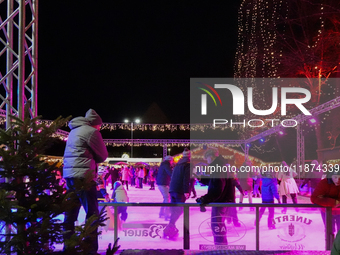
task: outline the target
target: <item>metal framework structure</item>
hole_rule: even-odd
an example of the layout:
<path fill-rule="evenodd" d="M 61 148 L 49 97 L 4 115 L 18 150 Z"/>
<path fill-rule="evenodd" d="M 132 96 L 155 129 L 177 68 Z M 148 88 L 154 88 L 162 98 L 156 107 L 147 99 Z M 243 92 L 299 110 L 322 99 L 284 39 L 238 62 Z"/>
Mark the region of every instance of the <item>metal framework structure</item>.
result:
<path fill-rule="evenodd" d="M 308 111 L 313 115 L 307 115 L 301 114 L 293 118 L 293 120 L 297 121 L 298 125 L 297 126 L 297 166 L 299 166 L 304 165 L 305 159 L 305 152 L 304 137 L 303 132 L 301 126 L 303 123 L 305 121 L 321 114 L 336 108 L 340 106 L 340 97 L 336 97 L 336 98 L 329 101 L 314 108 Z M 281 130 L 285 128 L 280 124 L 246 140 L 246 143 L 250 143 L 262 138 L 268 136 Z"/>
<path fill-rule="evenodd" d="M 0 108 L 1 114 L 5 114 L 6 118 L 6 129 L 10 128 L 11 120 L 11 116 L 15 116 L 23 120 L 25 116 L 25 104 L 29 107 L 31 117 L 37 117 L 37 89 L 38 67 L 38 0 L 0 0 L 0 95 Z M 6 225 L 5 228 L 6 234 L 10 234 L 11 230 L 14 226 Z"/>
<path fill-rule="evenodd" d="M 25 104 L 29 104 L 31 118 L 37 116 L 37 94 L 38 62 L 38 0 L 0 0 L 0 46 L 0 61 L 7 64 L 0 66 L 0 101 L 0 109 L 6 110 L 6 120 L 10 120 L 10 116 L 13 115 L 24 120 L 24 108 Z M 6 126 L 9 127 L 10 121 L 6 121 Z"/>
<path fill-rule="evenodd" d="M 24 118 L 24 108 L 25 104 L 29 104 L 31 118 L 37 116 L 37 92 L 38 70 L 38 0 L 0 0 L 0 61 L 7 64 L 0 66 L 0 97 L 0 114 L 6 113 L 6 126 L 9 127 L 11 114 L 22 119 Z M 105 140 L 106 144 L 121 144 L 129 145 L 133 144 L 136 146 L 152 144 L 163 144 L 163 154 L 167 155 L 167 147 L 172 144 L 187 146 L 194 143 L 199 143 L 240 144 L 247 158 L 249 153 L 249 148 L 247 144 L 274 133 L 284 128 L 282 125 L 278 125 L 257 135 L 246 140 L 180 140 L 158 139 L 109 139 Z M 300 165 L 304 163 L 305 148 L 304 143 L 304 137 L 300 125 L 312 116 L 299 115 L 294 118 L 299 124 L 297 128 L 297 164 Z M 315 116 L 340 106 L 340 96 L 311 110 L 312 115 Z M 58 135 L 66 137 L 68 132 L 59 131 Z"/>

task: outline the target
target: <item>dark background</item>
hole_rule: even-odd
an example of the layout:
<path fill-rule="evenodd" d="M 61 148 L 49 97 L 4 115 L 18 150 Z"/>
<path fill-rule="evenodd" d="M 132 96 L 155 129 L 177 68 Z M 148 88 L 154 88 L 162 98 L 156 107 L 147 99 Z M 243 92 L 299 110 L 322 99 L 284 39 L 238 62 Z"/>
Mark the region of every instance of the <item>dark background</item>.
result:
<path fill-rule="evenodd" d="M 189 83 L 191 77 L 233 77 L 233 68 L 235 52 L 237 44 L 237 16 L 240 0 L 213 2 L 183 1 L 78 1 L 60 0 L 62 1 L 39 1 L 39 67 L 38 112 L 45 119 L 53 119 L 59 116 L 83 116 L 89 108 L 95 109 L 101 116 L 104 122 L 123 122 L 125 118 L 142 118 L 149 107 L 155 102 L 164 113 L 170 123 L 189 123 Z M 160 123 L 155 119 L 148 123 Z"/>
<path fill-rule="evenodd" d="M 105 122 L 120 123 L 126 118 L 132 120 L 139 117 L 143 123 L 190 123 L 190 77 L 233 77 L 233 70 L 238 32 L 237 17 L 240 0 L 224 1 L 114 1 L 72 1 L 68 0 L 50 1 L 39 1 L 39 61 L 38 112 L 43 118 L 52 120 L 60 116 L 84 116 L 89 107 L 95 109 Z M 170 138 L 177 139 L 190 137 L 190 133 L 186 131 L 167 132 L 135 131 L 134 138 Z M 162 156 L 162 147 L 135 147 L 134 156 Z M 103 137 L 129 139 L 131 134 L 129 130 L 110 131 L 102 130 Z M 121 156 L 122 152 L 130 152 L 130 147 L 109 147 L 110 156 Z M 49 154 L 62 155 L 65 143 L 60 140 Z M 251 154 L 271 162 L 281 153 Z M 237 139 L 236 133 L 225 131 L 225 139 Z M 288 148 L 282 148 L 284 153 L 294 151 L 295 141 L 291 142 Z M 183 147 L 172 147 L 171 155 L 182 152 Z M 151 112 L 159 113 L 146 117 L 151 106 Z M 209 137 L 209 130 L 200 136 Z M 275 146 L 274 140 L 268 147 Z"/>

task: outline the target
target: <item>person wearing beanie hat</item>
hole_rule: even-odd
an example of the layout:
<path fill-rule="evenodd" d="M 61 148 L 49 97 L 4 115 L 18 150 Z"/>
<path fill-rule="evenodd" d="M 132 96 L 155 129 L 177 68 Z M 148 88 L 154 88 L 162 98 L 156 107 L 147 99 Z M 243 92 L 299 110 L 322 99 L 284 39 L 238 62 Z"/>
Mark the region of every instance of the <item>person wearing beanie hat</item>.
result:
<path fill-rule="evenodd" d="M 68 137 L 64 153 L 64 159 L 63 176 L 66 181 L 68 192 L 75 192 L 78 196 L 77 201 L 73 202 L 78 206 L 71 211 L 65 213 L 64 228 L 65 232 L 64 236 L 64 240 L 68 240 L 75 232 L 75 226 L 74 224 L 78 217 L 80 207 L 82 204 L 86 212 L 86 219 L 90 218 L 93 215 L 99 215 L 97 198 L 96 175 L 98 164 L 104 162 L 108 156 L 108 153 L 102 137 L 99 131 L 102 121 L 98 114 L 90 108 L 86 113 L 86 117 L 76 117 L 69 122 L 69 126 L 71 130 Z M 98 235 L 93 235 L 96 237 L 89 239 L 90 248 L 88 254 L 97 254 L 98 246 Z M 77 187 L 83 186 L 82 183 L 87 186 L 89 186 L 88 190 L 82 190 Z M 90 185 L 86 184 L 89 180 L 85 179 L 92 174 L 92 180 L 90 180 Z M 65 252 L 68 252 L 68 247 L 64 245 Z M 75 184 L 77 183 L 82 185 L 76 186 Z M 94 230 L 97 234 L 97 229 Z"/>
<path fill-rule="evenodd" d="M 333 171 L 327 173 L 327 178 L 321 180 L 317 185 L 314 191 L 311 196 L 311 203 L 319 205 L 325 207 L 332 207 L 332 232 L 335 233 L 335 225 L 338 231 L 340 231 L 340 176 L 340 172 Z M 321 217 L 325 225 L 325 208 L 321 208 Z"/>
<path fill-rule="evenodd" d="M 191 173 L 190 158 L 190 152 L 187 148 L 183 152 L 183 156 L 176 165 L 173 170 L 170 183 L 169 190 L 171 201 L 171 203 L 183 203 L 189 198 L 190 192 L 190 177 Z M 175 225 L 176 221 L 178 220 L 182 213 L 183 209 L 180 207 L 171 207 L 170 210 L 171 210 L 170 221 L 168 225 L 165 228 L 163 232 L 164 238 L 175 239 L 178 235 L 178 230 Z"/>
<path fill-rule="evenodd" d="M 164 159 L 159 168 L 158 171 L 156 178 L 156 183 L 159 190 L 163 198 L 163 203 L 170 203 L 169 185 L 170 183 L 172 172 L 172 164 L 173 160 L 172 156 L 167 155 Z M 160 218 L 164 217 L 165 221 L 170 219 L 170 208 L 168 207 L 161 207 L 160 210 L 159 214 L 159 218 Z"/>

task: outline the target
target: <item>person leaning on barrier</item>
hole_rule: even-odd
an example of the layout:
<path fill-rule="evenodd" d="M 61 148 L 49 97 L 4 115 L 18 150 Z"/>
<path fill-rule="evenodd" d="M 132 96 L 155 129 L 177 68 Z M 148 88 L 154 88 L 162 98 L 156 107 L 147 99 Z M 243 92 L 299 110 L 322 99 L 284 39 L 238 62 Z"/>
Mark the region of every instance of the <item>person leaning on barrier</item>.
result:
<path fill-rule="evenodd" d="M 64 228 L 65 232 L 64 237 L 65 241 L 70 239 L 75 232 L 75 226 L 74 224 L 77 219 L 81 205 L 84 207 L 86 214 L 86 219 L 89 219 L 93 215 L 99 216 L 96 181 L 96 175 L 97 165 L 105 161 L 108 155 L 108 153 L 102 137 L 99 131 L 102 123 L 100 116 L 92 109 L 89 109 L 86 113 L 85 117 L 76 117 L 69 122 L 69 126 L 71 130 L 66 145 L 64 155 L 64 162 L 63 175 L 66 181 L 68 192 L 75 192 L 77 195 L 77 199 L 73 202 L 76 206 L 69 212 L 65 212 Z M 93 233 L 93 237 L 87 237 L 89 245 L 89 250 L 87 254 L 97 254 L 98 246 L 98 229 L 96 228 Z M 81 188 L 88 182 L 84 179 L 90 171 L 94 171 L 93 178 L 85 189 Z M 67 252 L 68 248 L 65 244 L 64 248 Z"/>
<path fill-rule="evenodd" d="M 200 204 L 203 205 L 210 203 L 235 203 L 235 193 L 233 189 L 235 189 L 233 182 L 233 178 L 228 178 L 230 173 L 223 173 L 213 172 L 208 179 L 201 179 L 200 182 L 204 184 L 208 185 L 208 190 L 207 194 L 195 200 Z M 211 212 L 211 226 L 214 238 L 215 245 L 227 245 L 228 243 L 226 235 L 226 228 L 225 221 L 228 209 L 228 207 L 212 207 Z M 218 149 L 212 148 L 208 149 L 204 156 L 205 159 L 210 166 L 225 166 L 227 162 L 219 153 Z"/>

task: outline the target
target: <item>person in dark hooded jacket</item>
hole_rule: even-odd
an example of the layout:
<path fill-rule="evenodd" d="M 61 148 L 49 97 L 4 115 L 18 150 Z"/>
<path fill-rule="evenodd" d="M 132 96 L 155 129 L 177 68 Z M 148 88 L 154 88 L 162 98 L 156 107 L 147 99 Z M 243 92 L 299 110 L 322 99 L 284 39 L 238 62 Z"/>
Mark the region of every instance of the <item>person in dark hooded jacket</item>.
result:
<path fill-rule="evenodd" d="M 173 170 L 169 188 L 169 191 L 171 199 L 171 203 L 184 203 L 189 198 L 190 186 L 190 152 L 186 147 L 182 154 L 183 156 L 176 165 Z M 175 225 L 176 221 L 178 220 L 181 215 L 183 210 L 182 207 L 171 207 L 171 211 L 170 220 L 169 224 L 164 228 L 163 234 L 165 238 L 174 239 L 178 234 L 178 230 Z"/>
<path fill-rule="evenodd" d="M 233 178 L 227 178 L 230 177 L 228 173 L 221 173 L 216 171 L 212 173 L 208 179 L 201 179 L 200 183 L 208 184 L 208 190 L 207 194 L 197 199 L 196 201 L 201 204 L 216 203 L 235 203 L 235 187 L 233 182 Z M 228 243 L 226 236 L 226 228 L 225 221 L 227 213 L 228 207 L 212 207 L 211 214 L 211 226 L 214 238 L 215 245 L 227 245 Z M 221 168 L 227 164 L 226 160 L 220 155 L 218 149 L 212 148 L 208 149 L 204 156 L 209 166 L 220 166 Z"/>
<path fill-rule="evenodd" d="M 77 195 L 77 201 L 74 201 L 75 207 L 69 212 L 65 212 L 64 229 L 66 232 L 64 236 L 64 240 L 69 240 L 71 236 L 75 233 L 75 228 L 74 224 L 77 219 L 81 205 L 83 206 L 86 213 L 86 219 L 90 218 L 93 215 L 99 215 L 97 198 L 96 175 L 97 167 L 98 163 L 104 162 L 108 155 L 106 147 L 99 131 L 102 123 L 100 116 L 92 109 L 89 109 L 86 113 L 85 117 L 76 117 L 69 122 L 69 126 L 71 130 L 66 145 L 64 155 L 64 161 L 63 176 L 66 181 L 68 191 L 75 192 Z M 88 243 L 90 244 L 90 248 L 87 254 L 97 254 L 98 246 L 98 239 L 97 230 L 96 228 L 94 235 L 88 238 Z M 87 189 L 82 189 L 81 186 L 87 186 L 87 180 L 84 179 L 91 171 L 93 172 L 92 179 Z M 64 249 L 67 251 L 68 247 L 65 245 Z"/>

